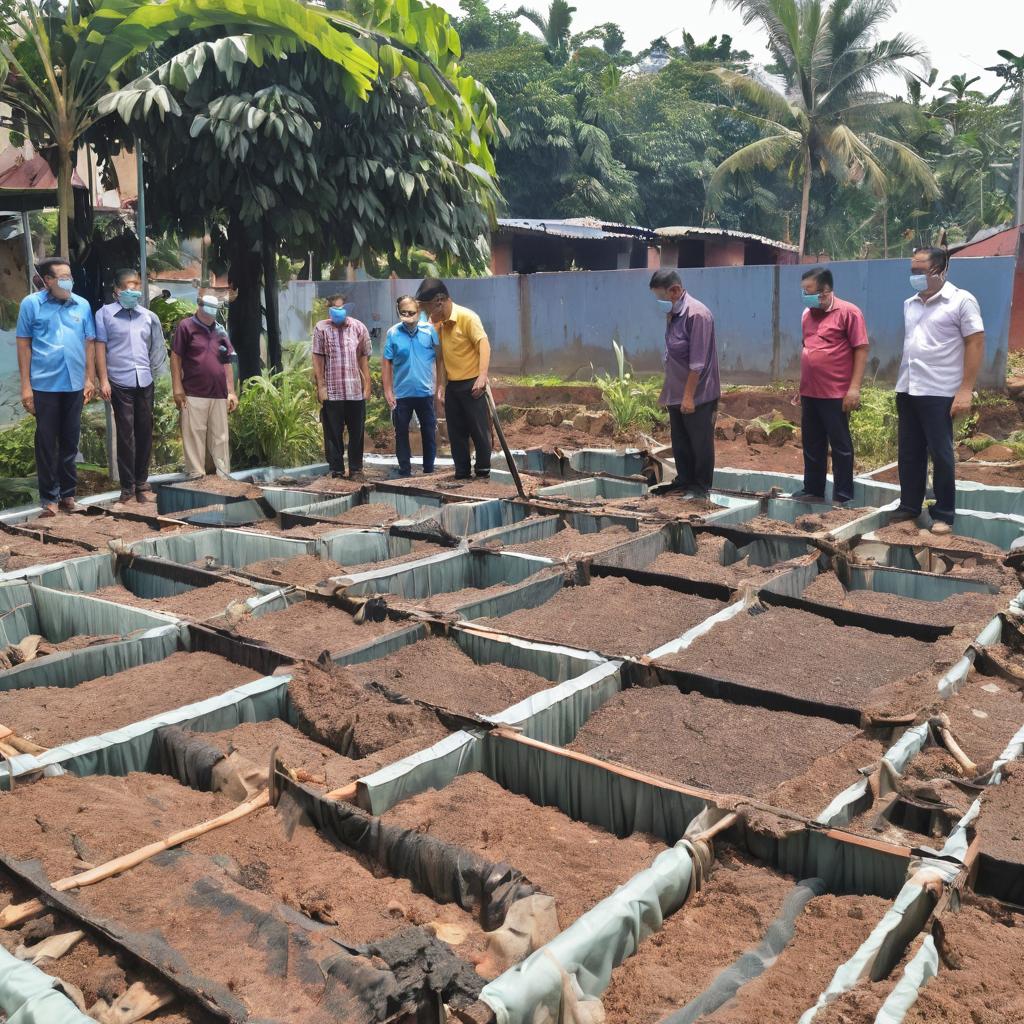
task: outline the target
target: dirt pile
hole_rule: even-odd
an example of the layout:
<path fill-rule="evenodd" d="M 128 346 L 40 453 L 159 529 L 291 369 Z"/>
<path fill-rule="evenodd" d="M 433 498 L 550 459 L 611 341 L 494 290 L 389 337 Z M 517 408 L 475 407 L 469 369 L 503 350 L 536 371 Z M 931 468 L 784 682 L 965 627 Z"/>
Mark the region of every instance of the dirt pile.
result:
<path fill-rule="evenodd" d="M 589 554 L 597 553 L 638 538 L 643 534 L 637 531 L 630 531 L 626 526 L 611 526 L 597 532 L 581 533 L 571 527 L 567 527 L 544 539 L 527 542 L 515 542 L 504 545 L 503 550 L 558 559 L 574 560 Z"/>
<path fill-rule="evenodd" d="M 341 564 L 328 559 L 322 559 L 310 554 L 287 557 L 273 557 L 247 564 L 242 568 L 245 572 L 254 576 L 292 586 L 315 589 L 318 584 L 326 584 L 329 578 L 344 575 L 348 570 Z"/>
<path fill-rule="evenodd" d="M 981 839 L 982 852 L 992 858 L 1011 864 L 1024 866 L 1024 820 L 1020 811 L 1024 806 L 1024 767 L 1011 763 L 1003 769 L 1004 778 L 1000 784 L 987 788 L 982 802 L 978 833 Z"/>
<path fill-rule="evenodd" d="M 94 553 L 80 546 L 61 543 L 46 543 L 26 536 L 0 533 L 0 573 L 8 573 L 35 566 L 49 564 L 69 559 L 86 557 Z"/>
<path fill-rule="evenodd" d="M 784 566 L 764 567 L 750 563 L 746 557 L 728 564 L 724 564 L 726 538 L 702 534 L 697 541 L 697 551 L 692 555 L 673 552 L 664 552 L 648 565 L 643 567 L 645 571 L 677 575 L 690 580 L 721 584 L 736 589 L 744 583 L 768 579 Z"/>
<path fill-rule="evenodd" d="M 232 582 L 223 582 L 204 587 L 195 587 L 172 596 L 153 598 L 141 598 L 119 583 L 93 591 L 91 596 L 134 607 L 166 613 L 195 621 L 203 621 L 223 613 L 230 603 L 245 601 L 260 594 L 255 588 Z"/>
<path fill-rule="evenodd" d="M 214 473 L 200 478 L 170 485 L 174 490 L 184 490 L 201 492 L 242 499 L 256 499 L 262 497 L 262 491 L 260 487 L 249 482 L 226 477 Z"/>
<path fill-rule="evenodd" d="M 100 550 L 107 551 L 109 540 L 120 540 L 126 543 L 193 530 L 188 524 L 175 528 L 168 525 L 117 517 L 110 515 L 80 515 L 59 515 L 54 518 L 33 520 L 23 525 L 57 539 L 87 543 Z M 152 511 L 153 506 L 140 506 L 140 512 Z"/>

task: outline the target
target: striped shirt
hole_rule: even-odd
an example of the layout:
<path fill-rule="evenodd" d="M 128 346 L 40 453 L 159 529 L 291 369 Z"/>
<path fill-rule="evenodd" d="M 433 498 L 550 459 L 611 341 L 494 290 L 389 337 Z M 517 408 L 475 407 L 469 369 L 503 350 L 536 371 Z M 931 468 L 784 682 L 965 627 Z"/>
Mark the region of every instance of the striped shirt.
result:
<path fill-rule="evenodd" d="M 371 356 L 371 343 L 368 330 L 363 323 L 350 316 L 340 326 L 327 319 L 321 320 L 315 325 L 312 342 L 312 353 L 324 357 L 325 367 L 324 373 L 328 401 L 360 400 L 364 398 L 363 383 L 358 364 L 359 358 Z"/>

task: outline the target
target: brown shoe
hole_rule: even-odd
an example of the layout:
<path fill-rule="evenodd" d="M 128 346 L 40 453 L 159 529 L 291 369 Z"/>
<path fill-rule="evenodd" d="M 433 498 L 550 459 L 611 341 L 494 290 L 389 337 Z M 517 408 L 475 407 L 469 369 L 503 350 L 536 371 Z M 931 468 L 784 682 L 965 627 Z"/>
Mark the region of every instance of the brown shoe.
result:
<path fill-rule="evenodd" d="M 952 533 L 952 526 L 949 524 L 942 521 L 934 521 L 929 531 L 934 535 L 939 536 L 948 535 Z"/>
<path fill-rule="evenodd" d="M 59 502 L 59 509 L 66 513 L 75 513 L 84 512 L 84 507 L 77 503 L 73 496 L 68 498 L 62 498 Z"/>
<path fill-rule="evenodd" d="M 53 504 L 47 504 L 42 507 L 38 517 L 44 519 L 56 517 L 57 513 L 57 506 Z"/>
<path fill-rule="evenodd" d="M 148 490 L 138 490 L 135 495 L 136 501 L 140 504 L 152 504 L 156 502 L 156 498 L 152 491 Z"/>

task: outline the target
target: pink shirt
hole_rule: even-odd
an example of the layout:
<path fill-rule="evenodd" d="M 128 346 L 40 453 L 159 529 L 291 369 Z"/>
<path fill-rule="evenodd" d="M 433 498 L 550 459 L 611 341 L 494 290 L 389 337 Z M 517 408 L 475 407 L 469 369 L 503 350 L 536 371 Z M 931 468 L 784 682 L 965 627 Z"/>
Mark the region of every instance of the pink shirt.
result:
<path fill-rule="evenodd" d="M 864 317 L 860 309 L 851 303 L 833 296 L 832 307 L 826 312 L 805 308 L 802 321 L 803 345 L 801 360 L 800 394 L 804 397 L 838 399 L 844 398 L 850 387 L 853 363 L 853 349 L 869 345 Z"/>

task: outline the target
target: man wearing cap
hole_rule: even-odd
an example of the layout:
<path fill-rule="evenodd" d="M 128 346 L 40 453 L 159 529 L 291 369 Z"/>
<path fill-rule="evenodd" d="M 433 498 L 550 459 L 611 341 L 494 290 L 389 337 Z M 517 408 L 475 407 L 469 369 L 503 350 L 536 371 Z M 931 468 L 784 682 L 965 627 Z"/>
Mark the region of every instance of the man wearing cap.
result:
<path fill-rule="evenodd" d="M 76 466 L 83 404 L 93 399 L 95 322 L 88 301 L 73 293 L 73 280 L 68 260 L 55 257 L 42 262 L 37 268 L 43 287 L 22 300 L 15 332 L 23 408 L 35 418 L 35 456 L 42 517 L 54 517 L 58 511 L 76 512 L 77 471 Z"/>
<path fill-rule="evenodd" d="M 180 410 L 186 474 L 191 478 L 204 476 L 208 455 L 218 475 L 227 476 L 230 472 L 228 414 L 237 409 L 238 401 L 234 388 L 234 375 L 231 360 L 234 351 L 226 332 L 217 322 L 221 301 L 213 294 L 202 294 L 196 313 L 183 319 L 178 325 L 172 342 L 171 361 L 172 390 L 175 403 Z"/>
<path fill-rule="evenodd" d="M 155 378 L 166 372 L 167 352 L 161 322 L 155 314 L 140 304 L 142 297 L 140 274 L 132 268 L 115 272 L 113 293 L 114 301 L 100 308 L 96 316 L 97 334 L 96 365 L 101 397 L 111 405 L 116 434 L 118 471 L 121 491 L 120 502 L 152 503 L 155 499 L 147 486 L 152 448 L 154 386 Z"/>

